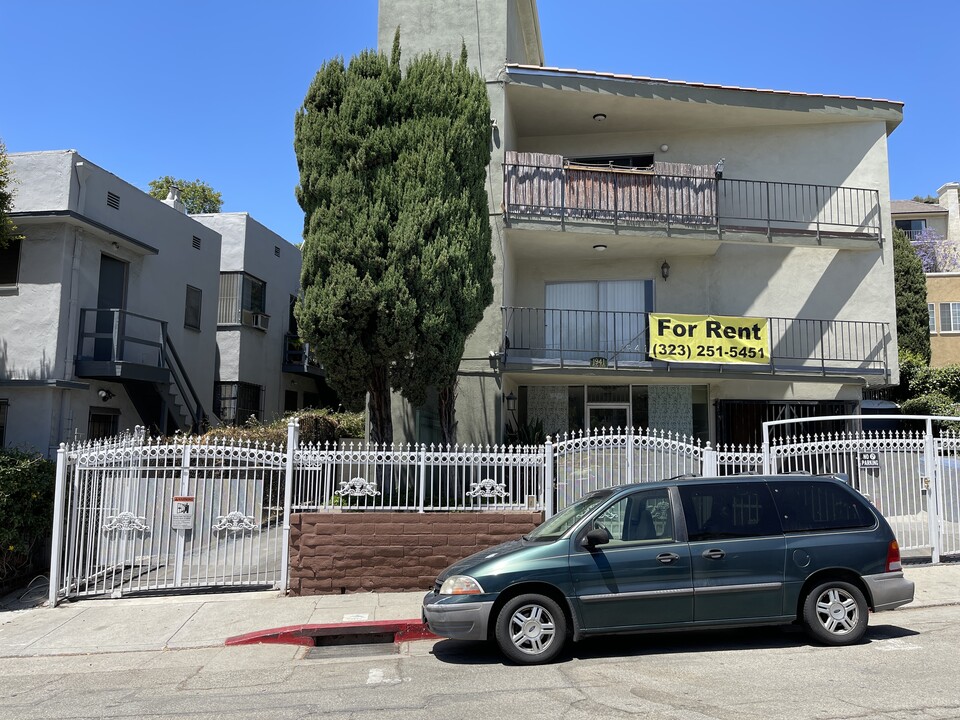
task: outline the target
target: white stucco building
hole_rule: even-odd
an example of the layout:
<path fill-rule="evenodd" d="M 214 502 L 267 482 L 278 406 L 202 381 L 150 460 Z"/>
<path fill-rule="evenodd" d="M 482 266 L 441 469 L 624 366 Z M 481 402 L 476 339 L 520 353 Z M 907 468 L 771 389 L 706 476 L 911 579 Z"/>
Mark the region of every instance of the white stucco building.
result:
<path fill-rule="evenodd" d="M 887 138 L 903 118 L 901 102 L 693 83 L 549 66 L 544 57 L 535 0 L 454 0 L 441 4 L 417 0 L 380 1 L 378 47 L 388 53 L 399 25 L 404 59 L 435 50 L 457 56 L 463 42 L 473 66 L 482 69 L 491 101 L 490 211 L 495 259 L 495 299 L 468 344 L 459 379 L 457 411 L 460 442 L 492 442 L 502 438 L 507 424 L 540 423 L 549 435 L 598 427 L 651 426 L 718 442 L 755 442 L 762 419 L 855 412 L 865 387 L 898 383 L 887 147 Z M 685 347 L 657 330 L 711 322 L 760 328 L 753 362 L 727 355 L 733 345 L 699 337 Z M 396 398 L 394 427 L 423 427 L 413 420 L 431 409 L 409 407 Z"/>
<path fill-rule="evenodd" d="M 159 201 L 71 150 L 11 154 L 12 172 L 18 183 L 12 217 L 25 238 L 0 252 L 0 446 L 28 448 L 51 454 L 61 441 L 106 436 L 141 424 L 164 434 L 218 424 L 217 411 L 227 410 L 228 421 L 244 422 L 250 414 L 268 421 L 288 410 L 320 404 L 319 369 L 305 359 L 307 353 L 290 337 L 289 303 L 299 286 L 300 251 L 245 214 L 188 216 L 176 200 Z M 264 291 L 252 299 L 247 281 L 234 309 L 239 312 L 225 321 L 224 278 L 254 276 Z M 255 388 L 243 395 L 257 400 L 238 407 L 238 388 Z M 240 312 L 252 302 L 261 302 L 256 314 Z"/>

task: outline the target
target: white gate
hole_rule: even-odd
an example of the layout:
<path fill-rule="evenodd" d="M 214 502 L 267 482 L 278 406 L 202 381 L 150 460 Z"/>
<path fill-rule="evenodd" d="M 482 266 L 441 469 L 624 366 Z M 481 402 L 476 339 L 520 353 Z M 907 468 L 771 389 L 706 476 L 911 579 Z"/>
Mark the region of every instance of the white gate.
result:
<path fill-rule="evenodd" d="M 853 486 L 869 498 L 890 522 L 902 550 L 929 551 L 934 562 L 938 562 L 941 554 L 960 553 L 960 438 L 954 432 L 937 430 L 934 423 L 960 420 L 955 417 L 873 415 L 817 417 L 764 422 L 764 472 L 770 474 L 784 472 L 837 473 L 846 476 Z M 854 425 L 866 420 L 922 421 L 923 430 L 871 431 L 859 430 L 810 435 L 802 435 L 803 423 L 842 420 Z M 771 428 L 797 425 L 791 429 L 796 435 L 771 438 Z"/>
<path fill-rule="evenodd" d="M 58 598 L 184 588 L 254 586 L 279 587 L 283 565 L 284 480 L 286 455 L 281 448 L 252 445 L 205 444 L 193 437 L 177 442 L 146 441 L 136 433 L 113 442 L 88 443 L 60 448 L 50 597 L 53 604 Z"/>

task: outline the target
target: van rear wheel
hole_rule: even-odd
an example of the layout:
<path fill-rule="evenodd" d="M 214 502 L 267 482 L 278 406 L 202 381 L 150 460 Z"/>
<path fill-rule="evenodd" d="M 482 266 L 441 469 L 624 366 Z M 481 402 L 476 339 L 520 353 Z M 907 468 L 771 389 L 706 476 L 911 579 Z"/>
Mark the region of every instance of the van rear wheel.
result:
<path fill-rule="evenodd" d="M 495 637 L 501 652 L 514 663 L 530 665 L 550 662 L 560 653 L 567 639 L 567 623 L 563 611 L 555 601 L 548 597 L 536 594 L 525 594 L 512 599 L 501 608 L 496 620 Z"/>
<path fill-rule="evenodd" d="M 816 641 L 826 645 L 839 646 L 855 644 L 861 640 L 867 628 L 868 608 L 864 595 L 857 587 L 849 583 L 835 580 L 819 584 L 805 598 L 803 609 L 803 623 L 808 634 Z"/>

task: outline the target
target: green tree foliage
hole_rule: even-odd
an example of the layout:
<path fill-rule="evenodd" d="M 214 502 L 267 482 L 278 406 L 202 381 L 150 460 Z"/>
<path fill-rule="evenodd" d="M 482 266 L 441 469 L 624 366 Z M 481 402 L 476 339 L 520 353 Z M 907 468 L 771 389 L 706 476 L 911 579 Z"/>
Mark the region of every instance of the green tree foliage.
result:
<path fill-rule="evenodd" d="M 0 526 L 0 582 L 16 577 L 29 569 L 31 560 L 38 543 L 48 536 L 52 525 L 54 492 L 55 464 L 37 455 L 18 451 L 0 449 L 0 518 L 4 519 Z"/>
<path fill-rule="evenodd" d="M 182 200 L 188 214 L 216 213 L 220 212 L 223 205 L 221 193 L 216 191 L 209 185 L 199 179 L 192 181 L 181 179 L 176 179 L 171 176 L 164 176 L 149 182 L 149 194 L 158 199 L 162 200 L 167 198 L 170 186 L 174 185 L 180 188 Z"/>
<path fill-rule="evenodd" d="M 330 383 L 347 403 L 355 406 L 368 394 L 372 441 L 392 441 L 390 390 L 396 388 L 415 405 L 423 403 L 429 385 L 436 385 L 449 401 L 465 341 L 492 298 L 492 257 L 483 178 L 489 155 L 489 106 L 482 78 L 467 68 L 464 52 L 457 63 L 431 55 L 414 59 L 404 76 L 400 71 L 399 33 L 390 57 L 367 50 L 354 57 L 346 67 L 340 58 L 325 63 L 316 75 L 295 120 L 295 149 L 301 176 L 296 196 L 305 214 L 301 300 L 296 310 L 300 334 L 316 346 Z M 449 429 L 453 410 L 446 413 Z"/>
<path fill-rule="evenodd" d="M 926 280 L 920 259 L 903 231 L 895 228 L 893 237 L 894 253 L 894 269 L 898 341 L 901 349 L 911 352 L 923 359 L 924 363 L 929 363 L 930 357 L 929 319 L 926 295 Z"/>
<path fill-rule="evenodd" d="M 4 142 L 0 138 L 0 248 L 6 247 L 9 243 L 22 237 L 18 232 L 17 227 L 9 216 L 13 209 L 14 190 L 12 186 L 15 182 L 11 172 L 11 162 L 8 156 Z"/>

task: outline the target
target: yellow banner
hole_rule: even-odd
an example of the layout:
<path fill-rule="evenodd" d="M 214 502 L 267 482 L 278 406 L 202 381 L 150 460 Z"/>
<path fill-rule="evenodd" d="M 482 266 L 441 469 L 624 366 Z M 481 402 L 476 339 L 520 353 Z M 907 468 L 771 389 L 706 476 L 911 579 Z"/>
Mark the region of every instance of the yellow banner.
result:
<path fill-rule="evenodd" d="M 697 315 L 649 313 L 649 354 L 651 358 L 671 362 L 705 363 L 770 364 L 770 348 L 767 318 L 732 317 Z"/>

